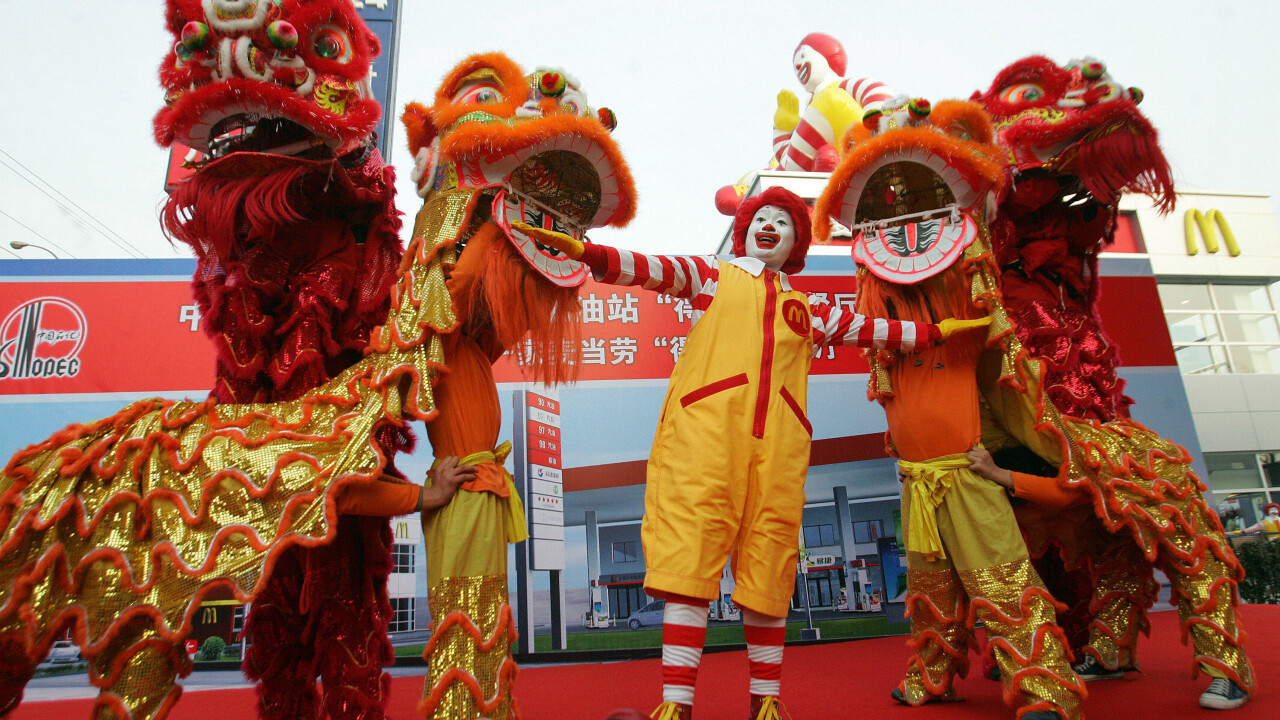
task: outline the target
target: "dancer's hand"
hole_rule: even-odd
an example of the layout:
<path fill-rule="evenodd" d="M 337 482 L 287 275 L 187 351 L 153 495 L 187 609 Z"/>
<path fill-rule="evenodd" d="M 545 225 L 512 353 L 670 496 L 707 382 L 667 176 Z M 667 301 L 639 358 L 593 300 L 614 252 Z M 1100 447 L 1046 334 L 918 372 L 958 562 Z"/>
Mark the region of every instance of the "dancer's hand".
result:
<path fill-rule="evenodd" d="M 966 457 L 970 463 L 970 469 L 980 476 L 1002 486 L 1008 490 L 1013 490 L 1013 481 L 1011 472 L 996 465 L 990 452 L 980 446 L 976 445 L 966 453 Z"/>
<path fill-rule="evenodd" d="M 536 227 L 520 221 L 513 221 L 510 226 L 516 229 L 543 244 L 562 251 L 571 259 L 578 260 L 582 257 L 585 246 L 581 241 L 567 234 Z"/>
<path fill-rule="evenodd" d="M 968 330 L 987 327 L 991 322 L 991 316 L 986 316 L 981 318 L 970 320 L 961 320 L 953 318 L 948 318 L 943 320 L 937 324 L 940 334 L 944 340 L 955 333 Z"/>
<path fill-rule="evenodd" d="M 420 512 L 438 509 L 446 505 L 451 499 L 461 484 L 476 479 L 479 470 L 473 465 L 459 465 L 459 458 L 455 456 L 446 456 L 440 460 L 432 472 L 432 486 L 423 488 L 419 508 Z"/>

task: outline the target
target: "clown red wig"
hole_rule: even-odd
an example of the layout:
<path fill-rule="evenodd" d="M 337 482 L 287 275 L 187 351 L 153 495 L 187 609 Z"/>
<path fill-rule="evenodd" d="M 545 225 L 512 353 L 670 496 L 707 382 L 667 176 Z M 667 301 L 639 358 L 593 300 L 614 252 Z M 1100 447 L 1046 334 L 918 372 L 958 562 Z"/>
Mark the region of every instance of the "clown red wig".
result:
<path fill-rule="evenodd" d="M 770 187 L 761 194 L 743 201 L 736 212 L 733 227 L 733 243 L 732 250 L 735 257 L 742 257 L 746 255 L 746 235 L 748 227 L 757 211 L 767 205 L 779 207 L 789 213 L 795 226 L 795 242 L 788 259 L 781 269 L 783 273 L 792 274 L 800 272 L 804 267 L 812 235 L 810 211 L 804 200 L 792 192 L 781 187 Z"/>

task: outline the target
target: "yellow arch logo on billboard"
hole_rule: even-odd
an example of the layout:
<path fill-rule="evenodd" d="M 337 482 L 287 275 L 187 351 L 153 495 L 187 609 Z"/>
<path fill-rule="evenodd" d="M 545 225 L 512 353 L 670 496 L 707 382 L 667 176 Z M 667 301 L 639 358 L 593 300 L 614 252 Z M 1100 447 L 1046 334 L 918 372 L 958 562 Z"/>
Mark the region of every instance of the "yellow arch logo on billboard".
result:
<path fill-rule="evenodd" d="M 1198 254 L 1199 250 L 1196 239 L 1197 229 L 1209 253 L 1217 253 L 1220 249 L 1218 238 L 1220 233 L 1229 253 L 1233 257 L 1239 256 L 1241 251 L 1233 233 L 1224 215 L 1218 209 L 1212 209 L 1205 213 L 1193 208 L 1186 211 L 1184 218 L 1184 234 L 1187 253 L 1191 256 Z"/>

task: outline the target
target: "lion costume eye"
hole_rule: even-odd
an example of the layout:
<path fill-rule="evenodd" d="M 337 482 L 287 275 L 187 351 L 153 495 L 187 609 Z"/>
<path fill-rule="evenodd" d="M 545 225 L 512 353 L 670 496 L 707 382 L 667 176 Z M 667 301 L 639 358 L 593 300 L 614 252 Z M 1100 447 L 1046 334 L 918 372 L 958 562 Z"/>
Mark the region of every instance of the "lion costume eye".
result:
<path fill-rule="evenodd" d="M 325 25 L 318 29 L 313 37 L 312 50 L 317 57 L 345 64 L 351 60 L 353 53 L 352 43 L 346 31 L 336 25 Z"/>
<path fill-rule="evenodd" d="M 1004 88 L 999 95 L 1000 100 L 1005 103 L 1014 105 L 1041 101 L 1045 96 L 1044 88 L 1037 83 L 1029 82 L 1024 82 Z"/>
<path fill-rule="evenodd" d="M 465 104 L 469 103 L 480 104 L 489 104 L 499 102 L 502 98 L 499 84 L 485 82 L 487 83 L 471 84 L 466 86 L 455 94 L 453 104 Z"/>
<path fill-rule="evenodd" d="M 1121 89 L 1117 84 L 1110 82 L 1101 82 L 1094 85 L 1094 91 L 1098 93 L 1098 97 L 1097 102 L 1104 102 L 1116 99 L 1122 97 L 1123 93 Z"/>

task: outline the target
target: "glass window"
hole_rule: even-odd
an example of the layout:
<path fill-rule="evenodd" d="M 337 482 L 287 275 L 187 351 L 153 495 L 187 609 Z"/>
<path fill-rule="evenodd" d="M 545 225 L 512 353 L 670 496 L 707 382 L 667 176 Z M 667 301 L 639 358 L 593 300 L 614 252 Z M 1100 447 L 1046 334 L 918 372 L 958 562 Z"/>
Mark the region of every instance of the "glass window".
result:
<path fill-rule="evenodd" d="M 1275 373 L 1280 372 L 1280 346 L 1240 345 L 1229 346 L 1232 370 L 1237 373 Z"/>
<path fill-rule="evenodd" d="M 1247 342 L 1256 343 L 1260 342 L 1275 343 L 1280 343 L 1280 331 L 1277 326 L 1277 320 L 1275 314 L 1231 314 L 1223 313 L 1221 317 L 1223 333 L 1227 342 Z"/>
<path fill-rule="evenodd" d="M 415 618 L 415 598 L 411 597 L 391 598 L 390 600 L 393 611 L 393 617 L 388 627 L 389 632 L 405 632 L 414 630 L 416 625 Z"/>
<path fill-rule="evenodd" d="M 878 538 L 883 537 L 883 520 L 858 521 L 853 523 L 854 541 L 858 544 L 874 543 Z"/>
<path fill-rule="evenodd" d="M 804 538 L 806 548 L 822 546 L 831 546 L 836 544 L 834 526 L 829 524 L 804 526 Z"/>
<path fill-rule="evenodd" d="M 1280 292 L 1280 281 L 1264 283 L 1227 285 L 1205 284 L 1160 284 L 1158 288 L 1180 370 L 1185 374 L 1218 373 L 1280 373 L 1280 316 L 1275 309 Z"/>
<path fill-rule="evenodd" d="M 1218 493 L 1230 490 L 1243 490 L 1261 488 L 1264 484 L 1259 470 L 1257 456 L 1253 453 L 1205 453 L 1205 460 L 1209 473 L 1209 479 L 1212 489 Z"/>
<path fill-rule="evenodd" d="M 637 562 L 638 558 L 637 551 L 637 543 L 634 541 L 622 541 L 612 543 L 614 563 L 628 563 Z"/>
<path fill-rule="evenodd" d="M 415 573 L 415 545 L 403 543 L 395 543 L 392 549 L 393 568 L 392 573 Z"/>
<path fill-rule="evenodd" d="M 1194 284 L 1159 284 L 1158 290 L 1162 305 L 1168 311 L 1199 310 L 1211 310 L 1213 307 L 1207 286 Z"/>
<path fill-rule="evenodd" d="M 1217 303 L 1217 309 L 1224 311 L 1271 311 L 1273 308 L 1265 285 L 1212 285 L 1213 295 Z"/>
<path fill-rule="evenodd" d="M 1214 315 L 1210 313 L 1187 314 L 1170 312 L 1165 314 L 1170 331 L 1171 338 L 1174 343 L 1203 342 L 1217 341 L 1221 339 L 1218 331 L 1217 322 Z"/>
<path fill-rule="evenodd" d="M 1231 369 L 1227 366 L 1225 349 L 1221 346 L 1193 345 L 1194 346 L 1175 347 L 1175 353 L 1181 374 L 1207 374 L 1228 373 Z"/>

